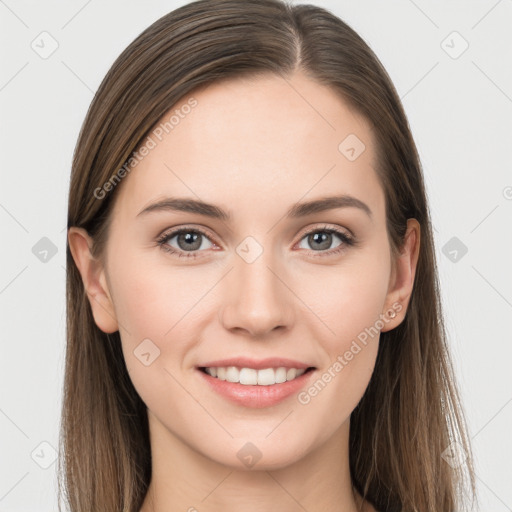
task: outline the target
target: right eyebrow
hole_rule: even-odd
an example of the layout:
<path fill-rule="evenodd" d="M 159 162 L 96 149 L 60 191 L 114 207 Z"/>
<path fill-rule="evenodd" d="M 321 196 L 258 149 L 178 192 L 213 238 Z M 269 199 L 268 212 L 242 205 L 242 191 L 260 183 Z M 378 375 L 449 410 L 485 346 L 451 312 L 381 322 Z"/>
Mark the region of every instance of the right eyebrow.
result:
<path fill-rule="evenodd" d="M 166 198 L 151 204 L 138 213 L 137 216 L 157 211 L 178 211 L 198 214 L 225 221 L 231 220 L 231 215 L 220 207 L 194 199 L 180 198 Z"/>

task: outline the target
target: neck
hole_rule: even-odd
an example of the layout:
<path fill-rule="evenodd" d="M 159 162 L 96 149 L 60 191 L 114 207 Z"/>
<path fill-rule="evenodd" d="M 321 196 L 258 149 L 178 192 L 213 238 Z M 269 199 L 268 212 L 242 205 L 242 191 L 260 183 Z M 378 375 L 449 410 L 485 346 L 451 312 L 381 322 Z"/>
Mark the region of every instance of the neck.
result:
<path fill-rule="evenodd" d="M 270 470 L 243 470 L 219 464 L 194 450 L 171 433 L 150 413 L 149 418 L 152 458 L 152 478 L 141 512 L 165 512 L 171 510 L 187 512 L 233 512 L 237 511 L 252 512 L 264 510 L 279 510 L 283 512 L 296 512 L 306 510 L 310 512 L 359 512 L 363 500 L 352 489 L 349 467 L 348 441 L 349 433 L 349 421 L 345 422 L 337 432 L 324 444 L 315 448 L 306 455 L 288 466 Z"/>

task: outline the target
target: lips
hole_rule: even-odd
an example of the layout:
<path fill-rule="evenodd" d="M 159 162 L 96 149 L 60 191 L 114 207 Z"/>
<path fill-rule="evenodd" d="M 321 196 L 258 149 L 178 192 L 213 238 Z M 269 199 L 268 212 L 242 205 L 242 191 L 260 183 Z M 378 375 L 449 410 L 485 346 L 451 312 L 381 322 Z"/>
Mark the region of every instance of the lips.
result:
<path fill-rule="evenodd" d="M 274 405 L 301 389 L 309 379 L 315 368 L 303 362 L 284 358 L 269 358 L 261 360 L 256 360 L 242 357 L 211 361 L 197 367 L 201 375 L 215 392 L 237 404 L 248 407 L 259 408 Z"/>
<path fill-rule="evenodd" d="M 282 367 L 287 368 L 306 369 L 313 366 L 302 362 L 286 358 L 269 358 L 258 360 L 241 356 L 233 358 L 212 361 L 199 365 L 199 367 L 227 367 L 232 366 L 240 368 L 262 369 L 269 368 L 277 368 Z"/>

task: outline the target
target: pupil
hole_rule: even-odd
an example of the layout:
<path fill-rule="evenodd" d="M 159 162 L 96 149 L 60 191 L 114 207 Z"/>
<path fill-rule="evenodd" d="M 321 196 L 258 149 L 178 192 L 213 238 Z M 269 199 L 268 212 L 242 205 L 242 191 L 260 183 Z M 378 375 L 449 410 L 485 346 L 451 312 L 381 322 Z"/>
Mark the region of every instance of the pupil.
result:
<path fill-rule="evenodd" d="M 179 242 L 184 242 L 185 248 L 185 250 L 196 249 L 200 248 L 201 243 L 200 245 L 200 241 L 198 245 L 197 241 L 200 235 L 199 233 L 189 233 L 191 232 L 180 235 L 178 238 L 178 243 L 181 247 L 182 245 L 183 244 Z"/>
<path fill-rule="evenodd" d="M 329 233 L 323 232 L 321 233 L 316 233 L 312 235 L 312 239 L 314 243 L 317 243 L 321 245 L 320 249 L 328 249 L 330 245 L 330 237 L 333 236 Z"/>

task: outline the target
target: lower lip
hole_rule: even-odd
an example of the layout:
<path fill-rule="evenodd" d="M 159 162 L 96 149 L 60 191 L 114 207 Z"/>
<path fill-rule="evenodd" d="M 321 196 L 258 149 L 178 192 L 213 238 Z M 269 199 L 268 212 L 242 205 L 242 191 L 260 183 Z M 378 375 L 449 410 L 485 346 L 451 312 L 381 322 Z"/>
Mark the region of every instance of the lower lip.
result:
<path fill-rule="evenodd" d="M 263 385 L 246 385 L 221 380 L 210 375 L 198 369 L 198 371 L 214 391 L 235 403 L 246 407 L 257 408 L 263 408 L 275 405 L 292 395 L 299 392 L 309 379 L 314 370 L 311 370 L 292 380 L 277 384 L 265 386 Z"/>

